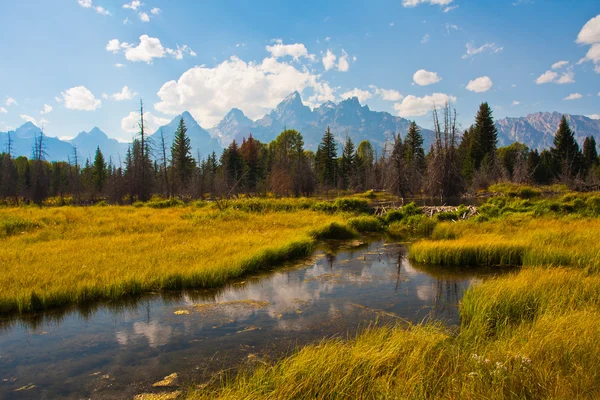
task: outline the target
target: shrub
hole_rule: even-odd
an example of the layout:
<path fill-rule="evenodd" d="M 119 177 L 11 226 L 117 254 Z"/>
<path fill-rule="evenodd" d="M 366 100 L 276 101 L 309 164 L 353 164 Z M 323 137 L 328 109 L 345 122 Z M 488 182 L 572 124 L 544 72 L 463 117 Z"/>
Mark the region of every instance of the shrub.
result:
<path fill-rule="evenodd" d="M 379 232 L 383 231 L 383 227 L 380 220 L 378 218 L 370 216 L 360 216 L 358 217 L 352 218 L 348 220 L 348 225 L 359 232 Z"/>

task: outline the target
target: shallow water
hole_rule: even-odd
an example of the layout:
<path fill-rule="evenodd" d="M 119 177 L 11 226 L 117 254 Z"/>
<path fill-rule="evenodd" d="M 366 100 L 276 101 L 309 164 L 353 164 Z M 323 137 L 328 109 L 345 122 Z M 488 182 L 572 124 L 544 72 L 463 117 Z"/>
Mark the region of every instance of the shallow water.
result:
<path fill-rule="evenodd" d="M 202 382 L 218 371 L 237 367 L 243 362 L 254 362 L 287 354 L 298 346 L 328 337 L 348 337 L 370 324 L 417 322 L 429 317 L 455 326 L 459 321 L 457 306 L 466 288 L 491 273 L 466 269 L 450 272 L 430 267 L 414 266 L 406 258 L 406 247 L 374 239 L 370 244 L 349 248 L 352 244 L 325 246 L 308 259 L 276 270 L 247 277 L 224 288 L 152 295 L 130 301 L 96 305 L 89 309 L 63 310 L 26 319 L 0 319 L 0 398 L 28 399 L 129 398 L 138 393 L 155 390 L 151 384 L 176 371 L 179 377 L 177 383 Z"/>

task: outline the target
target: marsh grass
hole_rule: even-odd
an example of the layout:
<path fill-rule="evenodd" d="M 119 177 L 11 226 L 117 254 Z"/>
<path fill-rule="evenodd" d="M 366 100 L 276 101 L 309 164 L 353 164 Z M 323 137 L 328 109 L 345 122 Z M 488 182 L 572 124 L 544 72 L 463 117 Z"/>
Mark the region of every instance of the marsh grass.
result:
<path fill-rule="evenodd" d="M 272 267 L 287 260 L 309 255 L 318 239 L 354 237 L 357 233 L 342 222 L 346 217 L 342 215 L 304 210 L 282 213 L 251 213 L 230 209 L 223 212 L 206 207 L 180 207 L 155 208 L 143 206 L 116 207 L 6 208 L 0 210 L 0 225 L 4 234 L 0 243 L 0 313 L 37 311 L 57 306 L 86 303 L 93 300 L 109 300 L 156 290 L 215 287 L 250 271 Z"/>

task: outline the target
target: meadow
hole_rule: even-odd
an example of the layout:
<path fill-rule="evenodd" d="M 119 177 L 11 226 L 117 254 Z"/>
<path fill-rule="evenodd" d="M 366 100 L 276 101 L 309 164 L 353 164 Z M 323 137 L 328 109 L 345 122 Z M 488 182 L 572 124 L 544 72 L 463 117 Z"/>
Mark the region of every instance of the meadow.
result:
<path fill-rule="evenodd" d="M 370 327 L 351 340 L 329 339 L 301 349 L 284 359 L 248 367 L 236 375 L 212 382 L 203 389 L 191 388 L 186 395 L 189 399 L 219 398 L 223 399 L 382 398 L 421 399 L 566 399 L 592 399 L 600 397 L 600 305 L 599 244 L 598 195 L 567 194 L 553 199 L 524 200 L 518 196 L 490 199 L 481 209 L 480 215 L 468 221 L 447 222 L 449 216 L 435 217 L 424 225 L 414 222 L 422 218 L 417 215 L 390 215 L 387 227 L 402 233 L 414 231 L 430 236 L 413 243 L 409 254 L 415 260 L 445 265 L 449 268 L 459 268 L 464 265 L 523 265 L 519 271 L 487 280 L 468 290 L 460 305 L 461 323 L 459 330 L 452 330 L 438 323 L 425 322 L 408 327 Z"/>
<path fill-rule="evenodd" d="M 230 202 L 223 211 L 205 203 L 183 205 L 176 202 L 158 202 L 135 206 L 47 207 L 0 208 L 0 313 L 37 311 L 62 305 L 83 304 L 93 300 L 111 300 L 151 291 L 221 286 L 231 279 L 254 270 L 272 267 L 286 260 L 309 255 L 319 239 L 328 238 L 349 238 L 357 233 L 343 221 L 351 217 L 351 210 L 366 206 L 366 201 L 353 200 L 325 203 L 292 199 L 288 200 L 248 201 Z"/>

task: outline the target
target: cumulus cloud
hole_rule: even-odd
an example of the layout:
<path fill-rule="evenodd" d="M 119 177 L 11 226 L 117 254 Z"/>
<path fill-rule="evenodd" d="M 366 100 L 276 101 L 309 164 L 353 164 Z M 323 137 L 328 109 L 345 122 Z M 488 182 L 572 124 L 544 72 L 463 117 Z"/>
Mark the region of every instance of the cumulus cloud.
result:
<path fill-rule="evenodd" d="M 589 20 L 583 27 L 577 37 L 576 43 L 581 44 L 592 44 L 600 42 L 600 14 L 595 17 Z"/>
<path fill-rule="evenodd" d="M 161 9 L 157 7 L 155 7 L 150 10 L 151 14 L 155 15 L 159 15 L 161 11 Z"/>
<path fill-rule="evenodd" d="M 154 105 L 156 110 L 169 115 L 175 115 L 187 109 L 204 126 L 213 126 L 233 107 L 241 108 L 251 119 L 259 118 L 274 107 L 285 97 L 294 91 L 302 93 L 305 89 L 312 93 L 308 100 L 309 104 L 335 99 L 334 91 L 327 82 L 321 80 L 320 75 L 314 74 L 306 68 L 301 69 L 272 57 L 265 58 L 262 62 L 246 62 L 234 56 L 214 67 L 196 66 L 183 73 L 179 79 L 166 82 L 157 93 L 160 101 Z"/>
<path fill-rule="evenodd" d="M 579 99 L 583 97 L 581 94 L 577 93 L 573 93 L 563 99 L 564 100 L 572 100 Z"/>
<path fill-rule="evenodd" d="M 154 58 L 162 58 L 168 55 L 181 60 L 186 53 L 192 56 L 196 56 L 196 53 L 186 45 L 181 46 L 177 45 L 177 49 L 165 48 L 158 38 L 152 38 L 145 34 L 140 36 L 140 43 L 136 45 L 124 42 L 120 42 L 118 39 L 113 39 L 109 41 L 105 48 L 106 50 L 115 54 L 123 51 L 127 60 L 135 62 L 142 61 L 151 64 Z"/>
<path fill-rule="evenodd" d="M 145 12 L 139 12 L 138 15 L 141 21 L 145 22 L 149 22 L 150 20 L 150 19 L 149 15 Z"/>
<path fill-rule="evenodd" d="M 44 104 L 43 108 L 44 109 L 40 111 L 41 116 L 42 115 L 47 114 L 53 111 L 53 107 L 47 104 Z"/>
<path fill-rule="evenodd" d="M 104 92 L 102 96 L 104 99 L 117 101 L 130 100 L 135 96 L 138 94 L 134 92 L 127 86 L 123 86 L 122 90 L 119 92 L 115 93 L 111 95 L 105 93 Z"/>
<path fill-rule="evenodd" d="M 322 58 L 322 62 L 324 67 L 326 71 L 331 69 L 335 66 L 335 62 L 337 58 L 333 52 L 329 49 L 327 49 L 326 53 Z"/>
<path fill-rule="evenodd" d="M 275 58 L 290 56 L 297 62 L 301 56 L 312 60 L 316 59 L 314 55 L 308 53 L 308 51 L 305 45 L 300 43 L 285 45 L 278 39 L 274 45 L 270 46 L 266 46 L 266 50 Z"/>
<path fill-rule="evenodd" d="M 420 4 L 428 4 L 435 5 L 446 6 L 452 3 L 454 1 L 452 0 L 403 0 L 402 3 L 403 7 L 415 7 L 419 5 Z"/>
<path fill-rule="evenodd" d="M 493 83 L 491 79 L 487 76 L 483 76 L 470 81 L 469 82 L 466 87 L 467 90 L 479 93 L 488 91 L 493 85 Z"/>
<path fill-rule="evenodd" d="M 442 79 L 436 72 L 432 72 L 422 69 L 415 72 L 413 76 L 413 80 L 417 85 L 424 86 L 434 84 L 438 82 Z"/>
<path fill-rule="evenodd" d="M 117 68 L 121 68 L 125 66 L 125 65 L 121 63 L 117 63 L 113 65 Z"/>
<path fill-rule="evenodd" d="M 138 9 L 141 5 L 141 1 L 137 0 L 134 0 L 129 3 L 123 4 L 122 8 L 134 10 L 134 11 Z"/>
<path fill-rule="evenodd" d="M 417 97 L 413 95 L 410 95 L 404 98 L 402 102 L 394 104 L 394 108 L 398 113 L 399 116 L 404 117 L 410 117 L 423 116 L 430 112 L 434 106 L 440 106 L 448 102 L 455 102 L 457 97 L 441 93 L 435 93 L 422 97 Z"/>
<path fill-rule="evenodd" d="M 449 6 L 445 8 L 444 8 L 443 12 L 446 13 L 451 11 L 457 8 L 459 8 L 458 4 L 453 6 Z"/>
<path fill-rule="evenodd" d="M 559 69 L 568 65 L 569 63 L 570 62 L 566 61 L 562 60 L 564 61 L 559 61 L 553 64 L 551 68 L 554 69 Z"/>
<path fill-rule="evenodd" d="M 560 73 L 550 70 L 545 72 L 537 78 L 535 82 L 539 85 L 540 84 L 552 83 L 561 84 L 575 83 L 574 77 L 574 73 L 572 69 L 568 68 L 566 72 Z M 552 65 L 552 69 L 559 69 L 563 67 L 567 61 L 561 61 Z"/>
<path fill-rule="evenodd" d="M 95 98 L 91 91 L 89 91 L 86 87 L 82 86 L 77 86 L 64 91 L 66 92 L 61 92 L 62 99 L 61 100 L 64 104 L 67 109 L 89 111 L 94 111 L 101 106 L 101 100 Z"/>
<path fill-rule="evenodd" d="M 367 90 L 363 90 L 356 88 L 354 89 L 341 94 L 341 98 L 344 99 L 352 98 L 353 97 L 357 97 L 360 103 L 361 102 L 362 103 L 373 96 L 372 93 Z"/>
<path fill-rule="evenodd" d="M 144 112 L 144 130 L 149 133 L 153 133 L 160 127 L 166 125 L 171 121 L 168 119 L 159 117 L 154 115 L 150 112 Z M 131 112 L 121 120 L 121 129 L 126 132 L 133 133 L 139 132 L 139 128 L 140 116 L 138 112 Z"/>
<path fill-rule="evenodd" d="M 588 115 L 588 118 L 596 120 L 600 120 L 600 114 L 591 114 L 593 115 Z"/>
<path fill-rule="evenodd" d="M 467 51 L 462 57 L 463 59 L 467 59 L 481 53 L 488 53 L 495 54 L 501 52 L 504 48 L 498 46 L 494 43 L 486 43 L 479 47 L 475 47 L 474 42 L 472 41 L 466 44 Z"/>
<path fill-rule="evenodd" d="M 337 69 L 342 72 L 346 72 L 349 70 L 348 55 L 342 48 L 342 55 L 339 57 Z"/>
<path fill-rule="evenodd" d="M 372 89 L 375 94 L 381 96 L 382 99 L 388 101 L 398 101 L 402 99 L 404 97 L 399 91 L 391 89 L 387 89 L 379 88 L 373 85 L 368 86 Z"/>
<path fill-rule="evenodd" d="M 512 102 L 512 105 L 515 106 L 520 105 L 520 102 L 516 100 Z"/>
<path fill-rule="evenodd" d="M 14 105 L 18 105 L 18 104 L 15 99 L 11 98 L 12 97 L 7 97 L 6 102 L 5 100 L 5 105 L 8 106 Z"/>
<path fill-rule="evenodd" d="M 78 4 L 83 7 L 85 8 L 89 8 L 92 7 L 92 0 L 78 0 Z"/>
<path fill-rule="evenodd" d="M 7 109 L 1 106 L 0 107 L 0 113 L 2 113 L 6 114 L 8 112 Z"/>
<path fill-rule="evenodd" d="M 600 64 L 600 43 L 595 43 L 597 44 L 592 45 L 586 54 L 578 63 L 579 64 L 580 64 L 587 61 L 591 61 L 596 64 Z"/>
<path fill-rule="evenodd" d="M 101 6 L 98 6 L 94 8 L 97 13 L 103 15 L 111 15 L 111 13 L 107 10 Z"/>
<path fill-rule="evenodd" d="M 30 122 L 37 126 L 42 125 L 49 123 L 49 121 L 43 118 L 38 121 L 35 118 L 25 114 L 20 114 L 20 118 L 25 121 L 28 122 Z"/>

